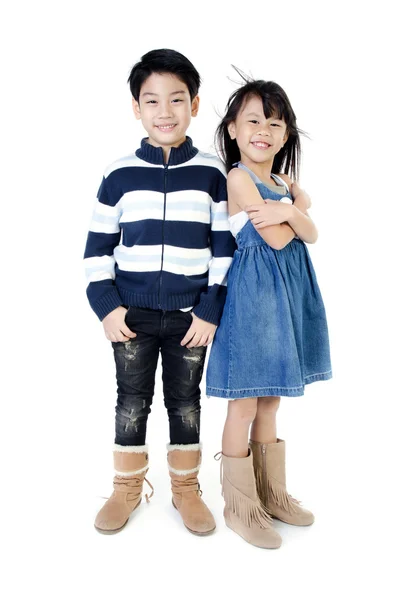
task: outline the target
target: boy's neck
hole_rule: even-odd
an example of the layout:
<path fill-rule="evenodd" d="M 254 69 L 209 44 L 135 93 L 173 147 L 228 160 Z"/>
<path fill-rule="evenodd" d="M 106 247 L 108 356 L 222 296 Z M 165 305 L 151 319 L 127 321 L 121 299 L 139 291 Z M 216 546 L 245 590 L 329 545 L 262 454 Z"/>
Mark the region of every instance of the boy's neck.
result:
<path fill-rule="evenodd" d="M 147 140 L 147 143 L 155 147 L 159 147 L 162 148 L 164 160 L 164 164 L 168 163 L 171 150 L 173 147 L 176 148 L 182 145 L 186 140 L 186 136 L 172 144 L 168 146 L 162 145 L 158 143 L 149 137 Z"/>

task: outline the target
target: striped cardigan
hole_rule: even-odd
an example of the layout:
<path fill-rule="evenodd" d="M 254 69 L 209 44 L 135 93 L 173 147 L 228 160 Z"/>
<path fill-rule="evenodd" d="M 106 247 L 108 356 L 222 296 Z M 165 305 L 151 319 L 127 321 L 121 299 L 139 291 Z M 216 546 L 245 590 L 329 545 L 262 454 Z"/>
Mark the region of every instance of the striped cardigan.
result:
<path fill-rule="evenodd" d="M 188 137 L 180 147 L 171 149 L 168 164 L 164 164 L 162 148 L 152 146 L 144 139 L 136 153 L 113 163 L 105 172 L 98 194 L 86 246 L 84 258 L 88 282 L 87 295 L 92 308 L 101 320 L 110 312 L 121 305 L 164 310 L 174 310 L 194 306 L 194 312 L 199 318 L 215 324 L 219 323 L 226 295 L 227 274 L 235 248 L 235 242 L 229 230 L 226 194 L 226 179 L 221 161 L 215 156 L 198 151 Z"/>

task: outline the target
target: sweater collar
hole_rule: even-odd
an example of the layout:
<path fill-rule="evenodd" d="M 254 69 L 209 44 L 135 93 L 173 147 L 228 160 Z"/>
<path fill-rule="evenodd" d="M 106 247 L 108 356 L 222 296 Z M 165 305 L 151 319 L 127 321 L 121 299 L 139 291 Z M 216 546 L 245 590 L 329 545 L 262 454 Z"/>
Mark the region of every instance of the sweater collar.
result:
<path fill-rule="evenodd" d="M 198 153 L 198 149 L 194 147 L 191 138 L 187 136 L 185 141 L 178 147 L 172 147 L 169 156 L 168 166 L 181 164 L 191 159 Z M 136 152 L 137 157 L 145 161 L 153 164 L 164 165 L 163 149 L 160 147 L 155 147 L 147 142 L 148 138 L 144 138 L 141 142 L 141 147 Z"/>

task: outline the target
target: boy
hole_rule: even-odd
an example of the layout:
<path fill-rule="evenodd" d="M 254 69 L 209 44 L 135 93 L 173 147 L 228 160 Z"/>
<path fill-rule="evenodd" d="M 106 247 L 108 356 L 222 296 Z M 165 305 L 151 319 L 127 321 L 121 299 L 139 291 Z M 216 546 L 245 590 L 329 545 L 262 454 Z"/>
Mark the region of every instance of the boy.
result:
<path fill-rule="evenodd" d="M 146 426 L 154 391 L 155 374 L 159 352 L 162 356 L 164 401 L 168 412 L 170 435 L 168 458 L 173 503 L 180 513 L 185 525 L 193 534 L 206 535 L 215 529 L 214 518 L 202 499 L 197 476 L 200 464 L 200 385 L 207 346 L 211 343 L 222 312 L 226 294 L 226 277 L 235 246 L 228 227 L 225 177 L 221 162 L 215 157 L 198 151 L 186 134 L 191 118 L 198 113 L 200 76 L 190 61 L 175 50 L 149 51 L 132 69 L 129 79 L 134 112 L 148 134 L 135 154 L 115 162 L 106 170 L 99 192 L 85 251 L 88 284 L 87 293 L 91 306 L 103 324 L 106 337 L 113 344 L 118 390 L 114 455 L 115 474 L 113 494 L 97 515 L 95 526 L 100 533 L 115 533 L 124 527 L 131 513 L 140 504 L 144 479 L 148 468 L 148 449 L 146 445 Z"/>

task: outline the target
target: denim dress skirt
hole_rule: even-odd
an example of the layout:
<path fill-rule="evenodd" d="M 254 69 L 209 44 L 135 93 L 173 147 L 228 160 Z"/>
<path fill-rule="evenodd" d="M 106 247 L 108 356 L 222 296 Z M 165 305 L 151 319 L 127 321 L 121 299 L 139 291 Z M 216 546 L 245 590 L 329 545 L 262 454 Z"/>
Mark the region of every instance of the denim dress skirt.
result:
<path fill-rule="evenodd" d="M 213 342 L 207 369 L 206 395 L 231 399 L 266 396 L 302 396 L 306 384 L 332 378 L 328 333 L 325 310 L 313 267 L 306 245 L 300 239 L 294 239 L 282 250 L 271 249 L 249 220 L 236 235 L 237 248 L 229 271 L 227 296 L 223 314 Z M 258 181 L 254 181 L 262 197 L 279 201 L 286 194 L 279 194 Z"/>

